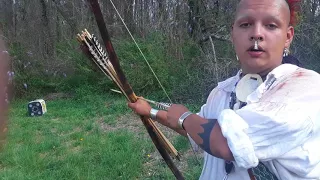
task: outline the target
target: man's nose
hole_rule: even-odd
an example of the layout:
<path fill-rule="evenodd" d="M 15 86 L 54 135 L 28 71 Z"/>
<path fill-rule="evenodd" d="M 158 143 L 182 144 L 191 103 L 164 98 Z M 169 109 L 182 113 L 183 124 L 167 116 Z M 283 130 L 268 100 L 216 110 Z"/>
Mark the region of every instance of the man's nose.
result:
<path fill-rule="evenodd" d="M 255 41 L 255 40 L 259 41 L 263 41 L 265 38 L 264 39 L 263 29 L 264 29 L 262 25 L 258 24 L 255 24 L 253 27 L 251 36 L 250 37 L 250 41 Z"/>

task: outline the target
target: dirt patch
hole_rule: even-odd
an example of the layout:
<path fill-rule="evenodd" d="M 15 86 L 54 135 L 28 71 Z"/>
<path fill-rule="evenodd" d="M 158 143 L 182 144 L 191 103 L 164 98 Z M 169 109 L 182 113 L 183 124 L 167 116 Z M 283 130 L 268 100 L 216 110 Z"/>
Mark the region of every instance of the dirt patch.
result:
<path fill-rule="evenodd" d="M 50 120 L 56 122 L 60 121 L 60 118 L 55 118 L 53 119 Z"/>
<path fill-rule="evenodd" d="M 102 117 L 98 121 L 98 122 L 103 130 L 109 132 L 115 131 L 121 129 L 125 129 L 138 135 L 144 134 L 142 135 L 145 137 L 149 137 L 149 136 L 141 120 L 136 114 L 132 113 L 128 113 L 128 114 L 121 116 L 117 119 L 116 123 L 111 125 L 104 122 Z M 172 130 L 156 122 L 156 125 L 170 141 L 173 141 L 177 136 L 181 136 L 179 134 Z M 139 133 L 141 132 L 145 132 L 146 133 Z"/>
<path fill-rule="evenodd" d="M 51 134 L 52 132 L 54 134 L 58 132 L 57 128 L 51 128 L 50 132 L 51 130 Z"/>
<path fill-rule="evenodd" d="M 69 150 L 71 151 L 69 152 L 76 153 L 80 152 L 81 148 L 80 146 L 75 146 L 77 147 L 73 147 Z"/>
<path fill-rule="evenodd" d="M 141 120 L 137 115 L 133 113 L 129 113 L 118 118 L 115 124 L 110 125 L 104 122 L 102 118 L 98 120 L 99 125 L 104 131 L 109 132 L 115 131 L 121 129 L 125 129 L 135 134 L 137 138 L 142 139 L 146 139 L 150 138 Z M 190 144 L 190 147 L 187 151 L 179 152 L 181 156 L 181 161 L 174 159 L 174 163 L 181 172 L 184 172 L 188 170 L 189 166 L 201 166 L 202 158 L 203 151 L 199 150 L 198 152 L 193 152 Z M 147 160 L 144 165 L 146 171 L 145 175 L 152 177 L 155 175 L 164 172 L 159 172 L 159 166 L 163 166 L 165 163 L 161 156 L 159 152 L 155 148 L 155 152 L 150 152 L 147 156 Z M 176 138 L 181 135 L 166 127 L 156 123 L 157 126 L 161 131 L 168 139 L 172 144 Z M 190 161 L 195 162 L 190 165 Z"/>
<path fill-rule="evenodd" d="M 40 159 L 42 159 L 46 158 L 49 153 L 47 152 L 43 153 L 40 153 L 39 155 Z"/>
<path fill-rule="evenodd" d="M 67 141 L 63 143 L 63 147 L 64 146 L 69 149 L 73 147 L 73 144 L 77 141 L 73 140 L 69 140 L 71 141 Z"/>
<path fill-rule="evenodd" d="M 119 117 L 116 122 L 115 124 L 111 124 L 111 125 L 104 122 L 104 119 L 102 118 L 99 119 L 98 122 L 100 126 L 104 131 L 109 132 L 115 131 L 121 129 L 126 129 L 131 132 L 136 132 L 134 133 L 140 132 L 144 129 L 145 129 L 141 120 L 135 114 L 131 113 Z"/>
<path fill-rule="evenodd" d="M 75 128 L 70 132 L 67 133 L 67 132 L 60 133 L 59 136 L 68 136 L 77 132 L 81 132 L 82 130 L 82 128 L 80 127 L 76 127 L 78 128 Z"/>
<path fill-rule="evenodd" d="M 174 163 L 177 167 L 182 173 L 185 172 L 193 166 L 197 166 L 201 167 L 202 166 L 201 164 L 203 160 L 202 156 L 203 152 L 204 151 L 193 152 L 193 150 L 191 148 L 186 151 L 182 152 L 178 152 L 181 154 L 181 158 L 180 161 L 179 161 L 175 159 L 173 161 Z M 154 151 L 150 156 L 147 162 L 145 162 L 144 166 L 147 172 L 147 174 L 151 176 L 151 177 L 157 174 L 161 173 L 162 172 L 158 172 L 159 168 L 159 166 L 164 166 L 162 165 L 166 163 L 165 162 L 162 158 L 158 151 Z"/>
<path fill-rule="evenodd" d="M 42 142 L 43 138 L 41 131 L 36 130 L 38 131 L 36 131 L 36 136 L 33 138 L 35 138 L 35 142 L 36 144 L 40 144 Z"/>

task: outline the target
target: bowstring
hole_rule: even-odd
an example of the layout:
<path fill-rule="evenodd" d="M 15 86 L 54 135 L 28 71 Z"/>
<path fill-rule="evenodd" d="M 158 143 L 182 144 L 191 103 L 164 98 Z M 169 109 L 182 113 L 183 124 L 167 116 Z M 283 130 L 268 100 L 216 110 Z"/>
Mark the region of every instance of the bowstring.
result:
<path fill-rule="evenodd" d="M 133 41 L 138 49 L 144 60 L 148 66 L 154 76 L 162 89 L 165 94 L 170 102 L 171 104 L 172 102 L 172 101 L 164 87 L 160 81 L 158 77 L 155 73 L 153 69 L 145 56 L 140 47 L 133 36 L 131 32 L 127 26 L 124 20 L 120 14 L 118 10 L 113 2 L 113 0 L 110 0 L 110 2 L 115 10 L 118 16 L 121 20 L 123 24 L 130 36 Z"/>
<path fill-rule="evenodd" d="M 113 2 L 113 0 L 109 0 L 116 12 L 118 16 L 121 20 L 124 26 L 129 34 L 131 38 L 134 42 L 139 51 L 142 56 L 144 60 L 155 77 L 157 81 L 161 87 L 165 94 L 169 100 L 171 104 L 173 104 L 172 101 L 167 92 L 163 86 L 159 79 L 155 73 L 153 69 L 146 58 L 140 47 L 133 36 L 131 32 L 127 26 L 124 20 L 120 14 L 118 10 Z M 195 151 L 192 146 L 192 144 L 188 136 L 187 138 L 191 146 L 191 148 L 193 152 L 195 159 L 199 165 L 200 164 L 201 164 L 197 156 Z"/>

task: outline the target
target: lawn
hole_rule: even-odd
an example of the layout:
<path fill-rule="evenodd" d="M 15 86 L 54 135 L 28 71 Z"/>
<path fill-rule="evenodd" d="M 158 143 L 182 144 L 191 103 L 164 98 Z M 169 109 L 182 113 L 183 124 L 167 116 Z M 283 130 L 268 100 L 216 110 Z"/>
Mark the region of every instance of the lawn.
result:
<path fill-rule="evenodd" d="M 81 98 L 55 99 L 47 102 L 48 113 L 41 117 L 28 117 L 26 113 L 27 100 L 18 100 L 12 103 L 8 127 L 7 142 L 0 154 L 0 179 L 24 180 L 27 179 L 33 180 L 44 179 L 48 180 L 67 179 L 88 179 L 92 180 L 97 179 L 174 179 L 174 177 L 169 169 L 156 150 L 143 125 L 139 118 L 128 109 L 123 98 L 119 96 L 103 95 L 87 95 Z M 182 162 L 174 161 L 186 179 L 197 179 L 201 171 L 201 166 L 196 160 L 186 139 L 163 127 L 160 127 L 166 135 L 182 155 Z M 202 153 L 196 153 L 199 159 Z"/>

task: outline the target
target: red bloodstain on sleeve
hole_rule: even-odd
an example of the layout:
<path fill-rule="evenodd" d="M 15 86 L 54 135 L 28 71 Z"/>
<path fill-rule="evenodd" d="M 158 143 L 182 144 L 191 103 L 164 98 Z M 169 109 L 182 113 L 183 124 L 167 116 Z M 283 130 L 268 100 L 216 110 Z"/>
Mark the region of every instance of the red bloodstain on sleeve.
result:
<path fill-rule="evenodd" d="M 294 77 L 299 78 L 304 76 L 304 72 L 300 71 L 296 73 L 295 73 Z"/>
<path fill-rule="evenodd" d="M 285 83 L 281 83 L 277 89 L 278 90 L 283 89 L 283 87 L 288 83 L 283 82 Z"/>
<path fill-rule="evenodd" d="M 300 72 L 297 73 L 295 77 L 300 77 L 304 76 L 304 73 L 300 71 Z"/>

